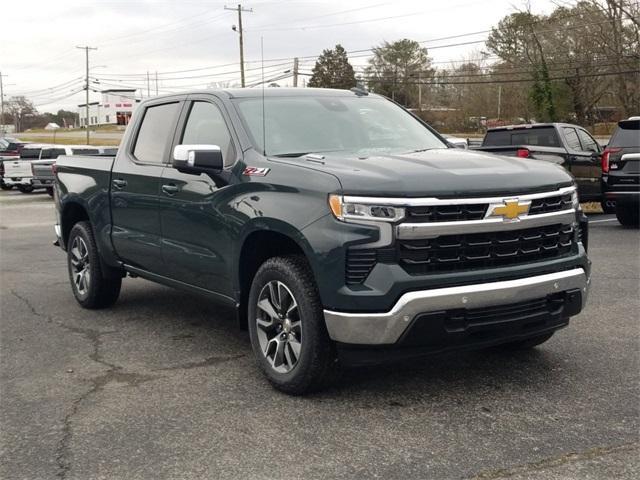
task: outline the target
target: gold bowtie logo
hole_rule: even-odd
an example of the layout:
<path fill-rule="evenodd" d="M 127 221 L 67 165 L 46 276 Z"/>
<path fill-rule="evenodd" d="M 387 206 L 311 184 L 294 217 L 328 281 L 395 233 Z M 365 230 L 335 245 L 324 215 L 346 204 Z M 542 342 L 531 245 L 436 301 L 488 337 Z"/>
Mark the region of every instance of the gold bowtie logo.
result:
<path fill-rule="evenodd" d="M 528 213 L 530 204 L 529 203 L 523 204 L 520 203 L 516 200 L 506 200 L 503 206 L 495 207 L 492 213 L 492 216 L 501 216 L 506 219 L 512 220 L 518 218 L 522 214 Z"/>

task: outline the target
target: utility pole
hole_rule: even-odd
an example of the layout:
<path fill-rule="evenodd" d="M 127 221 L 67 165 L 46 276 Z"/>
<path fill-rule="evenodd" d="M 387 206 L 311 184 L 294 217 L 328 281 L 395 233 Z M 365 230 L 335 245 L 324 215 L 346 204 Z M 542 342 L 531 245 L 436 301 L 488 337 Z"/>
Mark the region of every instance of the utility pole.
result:
<path fill-rule="evenodd" d="M 155 75 L 155 93 L 157 97 L 158 95 L 158 73 L 156 70 Z"/>
<path fill-rule="evenodd" d="M 297 87 L 298 85 L 299 64 L 299 58 L 295 56 L 294 60 L 293 69 L 293 87 Z"/>
<path fill-rule="evenodd" d="M 498 120 L 500 119 L 501 115 L 501 97 L 502 85 L 498 85 L 498 99 L 497 116 Z"/>
<path fill-rule="evenodd" d="M 4 75 L 0 72 L 0 134 L 4 134 L 5 130 L 4 125 L 4 102 L 3 83 L 3 79 L 2 79 Z"/>
<path fill-rule="evenodd" d="M 238 26 L 232 26 L 232 30 L 236 31 L 239 35 L 240 64 L 241 82 L 241 87 L 245 87 L 244 57 L 243 46 L 243 37 L 242 16 L 242 12 L 253 12 L 253 9 L 245 9 L 239 3 L 236 8 L 224 6 L 224 10 L 234 10 L 238 12 Z"/>
<path fill-rule="evenodd" d="M 422 112 L 422 87 L 421 76 L 421 72 L 418 72 L 418 110 Z"/>
<path fill-rule="evenodd" d="M 149 71 L 147 71 L 147 94 L 149 98 L 150 96 L 150 82 Z"/>
<path fill-rule="evenodd" d="M 94 47 L 84 46 L 77 46 L 76 48 L 85 50 L 86 60 L 86 82 L 85 86 L 86 96 L 86 121 L 85 125 L 86 129 L 86 140 L 88 146 L 90 143 L 90 133 L 89 129 L 90 119 L 89 96 L 89 50 L 98 50 Z"/>

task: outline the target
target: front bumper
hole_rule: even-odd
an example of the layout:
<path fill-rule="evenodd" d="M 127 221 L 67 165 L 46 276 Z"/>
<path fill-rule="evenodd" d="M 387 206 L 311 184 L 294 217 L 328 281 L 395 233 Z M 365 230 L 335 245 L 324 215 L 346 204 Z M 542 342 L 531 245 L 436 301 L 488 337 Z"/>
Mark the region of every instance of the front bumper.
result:
<path fill-rule="evenodd" d="M 330 337 L 337 342 L 354 345 L 391 345 L 397 343 L 416 317 L 432 312 L 443 312 L 455 310 L 467 310 L 511 304 L 528 300 L 539 299 L 558 294 L 565 293 L 575 300 L 575 295 L 580 294 L 579 305 L 565 316 L 575 315 L 583 308 L 587 298 L 590 280 L 585 270 L 580 267 L 569 270 L 511 280 L 409 292 L 402 295 L 390 311 L 382 313 L 351 313 L 325 310 L 324 315 Z"/>

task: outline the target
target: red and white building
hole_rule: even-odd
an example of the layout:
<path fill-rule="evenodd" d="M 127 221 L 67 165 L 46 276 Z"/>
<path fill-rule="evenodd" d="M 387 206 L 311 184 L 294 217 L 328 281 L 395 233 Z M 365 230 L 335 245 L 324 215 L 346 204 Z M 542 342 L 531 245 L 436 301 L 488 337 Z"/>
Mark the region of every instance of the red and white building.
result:
<path fill-rule="evenodd" d="M 140 100 L 135 98 L 135 89 L 110 89 L 101 91 L 102 98 L 100 102 L 89 102 L 89 125 L 105 125 L 109 124 L 126 126 L 131 118 L 132 114 Z M 86 116 L 86 104 L 79 104 L 78 108 L 80 127 L 84 127 L 87 125 Z"/>

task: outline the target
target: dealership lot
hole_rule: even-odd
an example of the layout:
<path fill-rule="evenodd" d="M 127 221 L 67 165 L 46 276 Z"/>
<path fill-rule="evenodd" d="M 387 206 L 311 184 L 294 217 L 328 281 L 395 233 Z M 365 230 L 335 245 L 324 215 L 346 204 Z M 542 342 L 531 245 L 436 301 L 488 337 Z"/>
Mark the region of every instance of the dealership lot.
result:
<path fill-rule="evenodd" d="M 526 353 L 474 352 L 345 373 L 337 386 L 323 393 L 295 399 L 272 390 L 254 365 L 247 333 L 236 330 L 232 314 L 209 302 L 138 279 L 126 279 L 119 302 L 111 310 L 87 311 L 77 305 L 68 286 L 64 253 L 53 246 L 54 204 L 46 194 L 24 195 L 14 191 L 0 193 L 1 328 L 0 333 L 3 462 L 0 468 L 1 478 L 283 478 L 531 478 L 637 478 L 640 473 L 638 440 L 640 267 L 638 260 L 639 231 L 622 229 L 612 216 L 592 215 L 590 255 L 594 265 L 591 295 L 586 310 L 541 348 Z"/>

